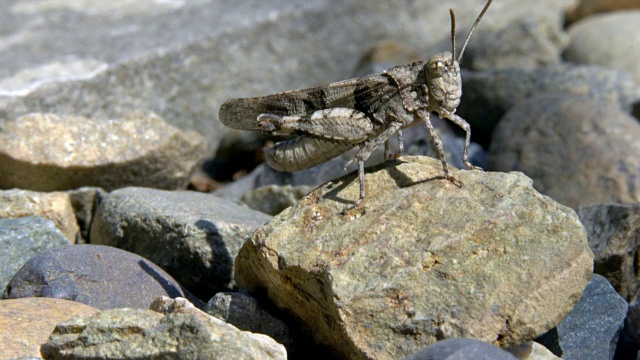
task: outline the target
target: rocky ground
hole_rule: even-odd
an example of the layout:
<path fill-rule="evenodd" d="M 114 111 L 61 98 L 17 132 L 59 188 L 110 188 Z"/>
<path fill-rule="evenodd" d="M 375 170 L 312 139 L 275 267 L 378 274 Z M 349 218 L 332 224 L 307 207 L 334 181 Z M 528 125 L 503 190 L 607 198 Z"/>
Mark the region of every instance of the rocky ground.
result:
<path fill-rule="evenodd" d="M 463 97 L 457 113 L 472 125 L 471 162 L 484 170 L 452 170 L 458 185 L 445 179 L 426 128 L 418 125 L 404 131 L 404 157 L 384 162 L 381 150 L 373 154 L 366 170 L 367 198 L 362 207 L 340 214 L 360 194 L 356 173 L 343 170 L 353 151 L 315 167 L 294 173 L 278 172 L 264 164 L 260 148 L 275 141 L 256 133 L 228 129 L 218 121 L 218 109 L 225 100 L 316 86 L 427 58 L 450 47 L 449 6 L 455 9 L 459 45 L 485 1 L 291 1 L 54 1 L 8 0 L 0 17 L 0 332 L 0 359 L 637 359 L 640 346 L 640 157 L 640 67 L 640 1 L 585 0 L 537 1 L 495 0 L 471 39 L 462 63 Z M 463 133 L 452 124 L 432 117 L 450 165 L 462 169 Z"/>

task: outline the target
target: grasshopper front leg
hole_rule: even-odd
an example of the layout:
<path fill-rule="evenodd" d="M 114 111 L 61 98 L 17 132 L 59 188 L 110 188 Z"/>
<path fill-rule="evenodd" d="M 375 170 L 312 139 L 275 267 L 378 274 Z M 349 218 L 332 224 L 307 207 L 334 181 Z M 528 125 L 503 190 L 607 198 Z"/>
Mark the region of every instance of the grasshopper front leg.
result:
<path fill-rule="evenodd" d="M 465 166 L 470 170 L 483 170 L 481 167 L 475 166 L 471 164 L 468 160 L 468 149 L 470 145 L 470 141 L 471 131 L 469 123 L 465 120 L 459 116 L 454 113 L 446 113 L 441 115 L 442 117 L 453 122 L 454 123 L 464 130 L 466 134 L 465 138 L 465 142 L 463 150 L 463 157 L 462 159 Z"/>
<path fill-rule="evenodd" d="M 436 147 L 443 169 L 443 174 L 446 179 L 452 182 L 455 186 L 461 187 L 462 183 L 458 180 L 453 177 L 450 172 L 446 160 L 443 148 L 443 145 L 435 129 L 430 121 L 430 114 L 427 110 L 420 109 L 416 111 L 416 115 L 423 121 L 428 129 Z M 466 153 L 466 146 L 465 148 L 465 155 Z"/>

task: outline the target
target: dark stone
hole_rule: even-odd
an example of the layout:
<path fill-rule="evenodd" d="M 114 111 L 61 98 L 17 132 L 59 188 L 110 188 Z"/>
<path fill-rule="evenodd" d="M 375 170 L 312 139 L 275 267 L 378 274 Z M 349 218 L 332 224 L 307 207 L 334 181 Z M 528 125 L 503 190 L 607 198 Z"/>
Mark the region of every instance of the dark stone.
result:
<path fill-rule="evenodd" d="M 518 359 L 508 352 L 490 344 L 475 339 L 465 338 L 455 338 L 441 341 L 427 347 L 413 355 L 405 358 L 405 360 L 467 360 L 471 359 L 476 360 L 514 360 Z"/>
<path fill-rule="evenodd" d="M 627 302 L 620 296 L 606 279 L 595 273 L 586 288 L 581 298 L 572 311 L 554 328 L 536 340 L 552 351 L 555 355 L 560 356 L 564 360 L 595 360 L 614 359 L 619 338 L 623 328 L 628 306 Z"/>
<path fill-rule="evenodd" d="M 16 274 L 9 284 L 3 296 L 4 299 L 35 297 L 47 297 L 74 300 L 102 310 L 112 308 L 148 308 L 151 302 L 158 296 L 183 297 L 189 298 L 196 306 L 203 307 L 203 303 L 184 291 L 172 277 L 150 261 L 132 253 L 106 246 L 94 245 L 75 245 L 44 252 L 30 259 Z"/>
<path fill-rule="evenodd" d="M 640 242 L 640 202 L 630 204 L 601 204 L 582 206 L 578 208 L 577 213 L 587 232 L 589 245 L 594 255 L 594 272 L 607 278 L 619 294 L 629 302 L 640 289 L 640 279 L 638 275 L 638 246 Z"/>

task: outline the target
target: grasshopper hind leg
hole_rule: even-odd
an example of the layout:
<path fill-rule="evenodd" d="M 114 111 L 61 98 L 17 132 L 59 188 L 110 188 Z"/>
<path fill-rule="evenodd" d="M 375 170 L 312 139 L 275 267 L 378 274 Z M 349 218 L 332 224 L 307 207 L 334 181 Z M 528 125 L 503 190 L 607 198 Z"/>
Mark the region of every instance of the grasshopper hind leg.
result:
<path fill-rule="evenodd" d="M 352 204 L 342 210 L 341 214 L 345 215 L 348 211 L 361 206 L 366 196 L 366 188 L 364 166 L 364 162 L 369 158 L 371 154 L 376 148 L 384 143 L 386 148 L 389 137 L 396 132 L 399 131 L 402 126 L 402 122 L 393 122 L 392 124 L 375 138 L 367 141 L 362 145 L 356 156 L 345 165 L 345 171 L 351 163 L 358 161 L 358 174 L 360 190 L 359 198 Z"/>
<path fill-rule="evenodd" d="M 391 160 L 400 158 L 402 156 L 404 148 L 402 130 L 398 130 L 397 132 L 398 138 L 398 152 L 396 153 L 392 153 L 391 151 L 391 147 L 390 140 L 388 139 L 386 140 L 384 144 L 385 144 L 384 159 L 387 160 Z"/>

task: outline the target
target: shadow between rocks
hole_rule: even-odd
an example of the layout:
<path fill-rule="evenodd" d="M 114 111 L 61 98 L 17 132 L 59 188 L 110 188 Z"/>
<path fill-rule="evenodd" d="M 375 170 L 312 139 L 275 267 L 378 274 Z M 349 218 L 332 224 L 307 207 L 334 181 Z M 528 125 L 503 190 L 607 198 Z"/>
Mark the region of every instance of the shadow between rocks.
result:
<path fill-rule="evenodd" d="M 210 283 L 203 283 L 196 289 L 192 289 L 193 293 L 201 299 L 208 299 L 218 292 L 232 290 L 234 286 L 233 273 L 235 259 L 230 254 L 227 242 L 234 240 L 230 239 L 225 242 L 223 235 L 217 225 L 210 221 L 202 219 L 195 222 L 195 226 L 202 230 L 206 235 L 206 242 L 210 248 L 212 253 L 212 257 L 211 266 L 205 270 L 207 274 L 199 274 L 201 278 Z"/>
<path fill-rule="evenodd" d="M 416 181 L 412 179 L 398 169 L 398 165 L 408 162 L 398 159 L 391 159 L 376 165 L 370 166 L 365 168 L 365 173 L 372 173 L 384 169 L 394 181 L 399 189 L 438 180 L 443 180 L 448 181 L 448 179 L 441 175 L 430 177 Z M 338 196 L 339 191 L 340 192 L 354 181 L 358 182 L 358 177 L 357 170 L 335 181 L 340 182 L 336 186 L 332 188 L 322 197 L 328 199 L 348 205 L 353 203 L 356 199 L 348 199 Z"/>

